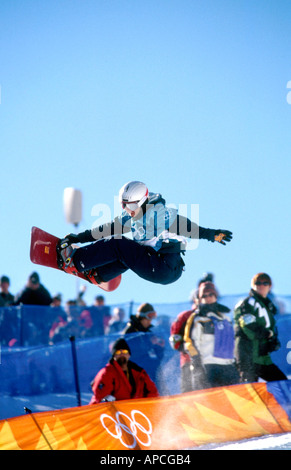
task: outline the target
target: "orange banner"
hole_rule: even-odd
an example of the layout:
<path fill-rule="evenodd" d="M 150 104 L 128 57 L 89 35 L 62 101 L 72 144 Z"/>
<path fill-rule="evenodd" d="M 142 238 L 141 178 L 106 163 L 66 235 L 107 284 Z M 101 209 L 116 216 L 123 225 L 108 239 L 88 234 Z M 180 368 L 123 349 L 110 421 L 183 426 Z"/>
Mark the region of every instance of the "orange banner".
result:
<path fill-rule="evenodd" d="M 95 405 L 32 414 L 0 421 L 0 450 L 139 450 L 179 450 L 192 448 L 209 443 L 218 443 L 244 439 L 263 435 L 290 432 L 291 424 L 286 413 L 266 387 L 266 383 L 255 383 L 216 388 L 168 397 L 120 401 Z"/>

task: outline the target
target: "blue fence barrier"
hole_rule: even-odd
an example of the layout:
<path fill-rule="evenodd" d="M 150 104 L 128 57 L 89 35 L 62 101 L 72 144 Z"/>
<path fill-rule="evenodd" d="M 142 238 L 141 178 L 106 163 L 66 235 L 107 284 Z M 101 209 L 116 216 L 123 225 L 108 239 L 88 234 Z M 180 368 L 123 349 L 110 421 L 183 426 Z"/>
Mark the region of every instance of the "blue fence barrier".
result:
<path fill-rule="evenodd" d="M 61 317 L 66 320 L 68 312 L 64 309 L 60 307 L 49 307 L 23 305 L 15 307 L 0 307 L 0 346 L 17 346 L 33 346 L 51 344 L 50 332 L 52 327 Z M 102 309 L 94 306 L 70 306 L 71 311 L 70 314 L 78 318 L 79 331 L 74 321 L 72 324 L 72 333 L 77 337 L 95 337 L 103 334 L 102 317 L 103 314 Z M 173 304 L 161 303 L 154 306 L 158 314 L 156 324 L 163 324 L 167 326 L 180 312 L 191 308 L 191 301 L 184 302 Z M 276 296 L 275 301 L 279 312 L 277 318 L 291 313 L 291 296 Z M 134 314 L 140 304 L 135 302 L 129 302 L 121 304 L 103 307 L 103 309 L 107 309 L 108 313 L 112 313 L 115 307 L 120 307 L 125 311 L 126 321 L 133 312 Z M 232 311 L 238 301 L 246 297 L 246 294 L 239 295 L 223 296 L 219 298 L 219 302 L 229 307 Z M 94 329 L 91 329 L 86 325 L 88 312 L 94 319 Z"/>

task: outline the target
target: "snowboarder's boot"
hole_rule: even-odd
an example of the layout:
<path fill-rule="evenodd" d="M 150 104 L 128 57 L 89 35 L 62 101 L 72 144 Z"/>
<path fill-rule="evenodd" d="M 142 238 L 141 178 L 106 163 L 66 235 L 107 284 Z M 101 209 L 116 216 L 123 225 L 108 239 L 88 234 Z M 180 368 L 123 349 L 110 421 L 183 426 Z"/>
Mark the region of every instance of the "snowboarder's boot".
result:
<path fill-rule="evenodd" d="M 76 267 L 75 266 L 73 261 L 73 257 L 76 251 L 79 247 L 75 245 L 70 245 L 63 249 L 57 250 L 58 258 L 58 264 L 61 269 L 68 273 L 75 274 L 78 272 Z"/>
<path fill-rule="evenodd" d="M 79 246 L 75 245 L 71 245 L 63 249 L 58 251 L 58 259 L 60 268 L 66 272 L 71 274 L 78 275 L 78 271 L 73 261 L 73 257 L 75 253 Z M 90 283 L 98 285 L 104 282 L 102 278 L 99 275 L 96 269 L 92 269 L 81 273 L 86 276 L 86 278 Z"/>

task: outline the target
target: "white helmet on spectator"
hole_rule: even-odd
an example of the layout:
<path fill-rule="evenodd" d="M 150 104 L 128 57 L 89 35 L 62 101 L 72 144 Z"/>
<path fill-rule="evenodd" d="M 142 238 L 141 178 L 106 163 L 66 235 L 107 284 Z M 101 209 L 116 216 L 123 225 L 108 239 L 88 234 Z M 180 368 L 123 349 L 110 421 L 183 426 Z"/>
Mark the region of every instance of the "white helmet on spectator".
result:
<path fill-rule="evenodd" d="M 149 192 L 147 187 L 144 183 L 137 181 L 132 181 L 125 184 L 120 190 L 119 195 L 119 199 L 123 209 L 124 208 L 127 207 L 129 210 L 134 211 L 136 210 L 144 204 L 148 198 Z"/>

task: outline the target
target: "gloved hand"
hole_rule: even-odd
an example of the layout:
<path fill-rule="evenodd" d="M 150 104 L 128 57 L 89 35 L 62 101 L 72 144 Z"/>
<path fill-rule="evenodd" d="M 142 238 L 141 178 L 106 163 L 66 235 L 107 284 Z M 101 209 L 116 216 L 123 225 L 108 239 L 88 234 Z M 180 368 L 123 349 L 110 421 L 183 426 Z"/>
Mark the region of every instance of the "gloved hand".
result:
<path fill-rule="evenodd" d="M 183 336 L 178 334 L 174 334 L 170 336 L 169 339 L 170 346 L 175 350 L 182 351 L 183 349 Z"/>
<path fill-rule="evenodd" d="M 78 235 L 71 233 L 64 238 L 59 241 L 58 246 L 59 249 L 62 250 L 75 243 L 79 243 L 80 241 Z"/>
<path fill-rule="evenodd" d="M 269 352 L 278 351 L 280 349 L 281 345 L 281 344 L 277 336 L 275 336 L 269 340 L 268 343 L 269 348 Z"/>
<path fill-rule="evenodd" d="M 225 241 L 226 242 L 230 242 L 232 239 L 232 232 L 225 230 L 217 229 L 219 230 L 215 230 L 215 235 L 214 240 L 224 245 L 226 245 Z"/>
<path fill-rule="evenodd" d="M 262 355 L 266 355 L 271 352 L 279 350 L 281 346 L 281 344 L 278 338 L 278 335 L 273 333 L 271 330 L 265 330 L 266 333 L 264 339 L 265 341 L 260 342 L 259 345 L 259 354 Z"/>
<path fill-rule="evenodd" d="M 108 395 L 104 397 L 101 401 L 102 402 L 112 402 L 116 400 L 116 398 L 112 395 Z"/>

